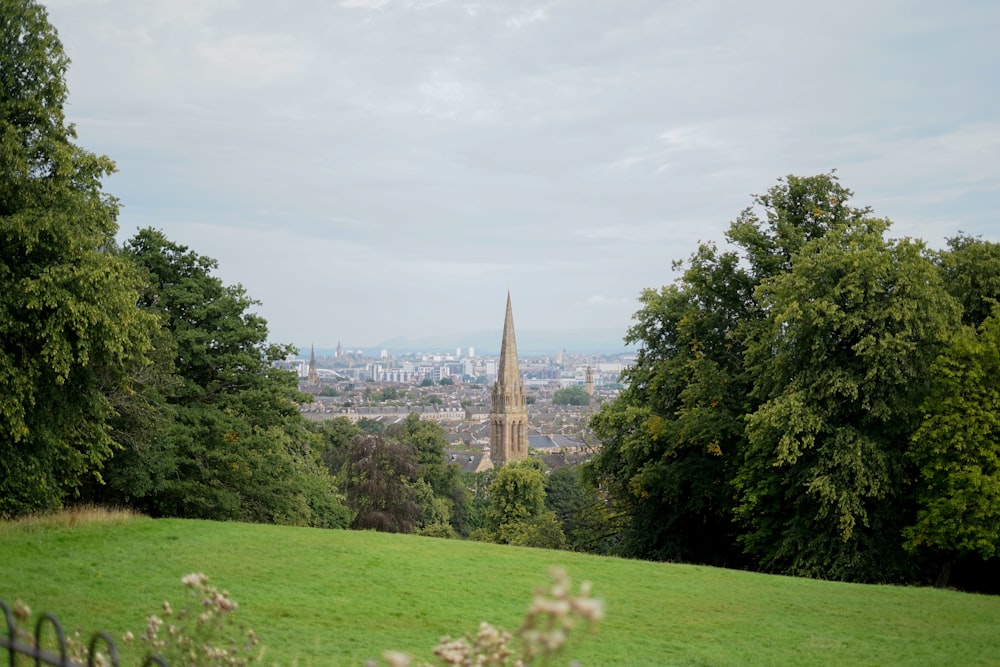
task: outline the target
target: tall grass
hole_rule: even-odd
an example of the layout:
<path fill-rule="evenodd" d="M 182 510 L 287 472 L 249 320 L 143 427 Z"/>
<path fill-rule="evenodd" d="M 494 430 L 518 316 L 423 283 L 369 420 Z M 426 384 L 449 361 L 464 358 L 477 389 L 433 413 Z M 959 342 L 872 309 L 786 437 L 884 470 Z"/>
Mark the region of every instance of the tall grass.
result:
<path fill-rule="evenodd" d="M 992 665 L 1000 655 L 1000 598 L 929 589 L 869 586 L 787 578 L 704 567 L 632 561 L 570 553 L 399 535 L 134 517 L 101 521 L 41 521 L 0 526 L 0 599 L 22 599 L 38 611 L 53 611 L 70 629 L 107 630 L 116 635 L 141 629 L 144 617 L 181 594 L 180 576 L 202 571 L 240 603 L 239 622 L 255 629 L 267 648 L 266 662 L 294 666 L 359 665 L 389 649 L 405 650 L 427 661 L 440 635 L 472 632 L 485 620 L 516 630 L 535 587 L 546 584 L 550 567 L 565 566 L 575 581 L 591 580 L 595 596 L 604 599 L 607 614 L 596 634 L 578 645 L 572 655 L 586 665 Z"/>

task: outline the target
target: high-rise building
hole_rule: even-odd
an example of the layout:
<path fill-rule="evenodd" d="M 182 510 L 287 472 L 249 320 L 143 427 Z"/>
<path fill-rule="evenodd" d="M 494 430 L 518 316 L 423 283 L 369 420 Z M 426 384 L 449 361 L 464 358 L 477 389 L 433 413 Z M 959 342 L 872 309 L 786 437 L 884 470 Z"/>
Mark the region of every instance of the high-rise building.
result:
<path fill-rule="evenodd" d="M 494 467 L 499 468 L 511 461 L 522 459 L 527 456 L 528 432 L 528 423 L 525 388 L 519 370 L 510 294 L 508 290 L 505 319 L 496 382 L 493 389 L 492 400 L 490 439 L 490 456 Z"/>

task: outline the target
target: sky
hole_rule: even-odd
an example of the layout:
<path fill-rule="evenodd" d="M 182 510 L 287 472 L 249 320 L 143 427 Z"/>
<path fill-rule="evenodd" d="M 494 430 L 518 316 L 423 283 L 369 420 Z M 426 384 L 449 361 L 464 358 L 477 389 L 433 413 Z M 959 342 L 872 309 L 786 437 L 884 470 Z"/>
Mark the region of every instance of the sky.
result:
<path fill-rule="evenodd" d="M 673 261 L 687 258 L 702 240 L 724 243 L 724 231 L 753 198 L 789 174 L 808 176 L 834 170 L 859 205 L 893 221 L 890 235 L 920 237 L 936 248 L 960 231 L 1000 242 L 1000 4 L 994 1 L 846 0 L 819 3 L 794 0 L 575 0 L 562 2 L 447 0 L 51 0 L 44 3 L 70 58 L 68 115 L 84 148 L 110 156 L 120 168 L 104 185 L 122 204 L 120 241 L 149 226 L 219 262 L 218 276 L 258 300 L 274 341 L 321 348 L 440 343 L 444 347 L 499 344 L 507 292 L 511 294 L 519 344 L 568 348 L 620 344 L 638 308 L 639 293 L 674 282 Z"/>

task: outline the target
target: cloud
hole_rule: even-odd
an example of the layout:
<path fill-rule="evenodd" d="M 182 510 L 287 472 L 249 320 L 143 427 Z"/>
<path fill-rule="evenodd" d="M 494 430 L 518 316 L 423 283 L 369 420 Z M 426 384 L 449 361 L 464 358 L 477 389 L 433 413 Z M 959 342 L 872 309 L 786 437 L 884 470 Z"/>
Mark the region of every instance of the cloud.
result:
<path fill-rule="evenodd" d="M 285 83 L 304 74 L 311 57 L 295 38 L 283 35 L 257 35 L 241 34 L 204 42 L 198 46 L 198 54 L 206 67 L 206 75 L 231 87 L 251 86 L 257 88 L 266 88 L 277 83 Z"/>
<path fill-rule="evenodd" d="M 542 22 L 548 19 L 547 13 L 545 7 L 536 7 L 509 17 L 504 21 L 505 25 L 515 30 L 519 30 L 531 24 Z"/>
<path fill-rule="evenodd" d="M 893 232 L 941 240 L 961 229 L 997 240 L 996 212 L 1000 207 L 1000 91 L 995 84 L 1000 54 L 994 45 L 1000 5 L 964 0 L 949 4 L 845 1 L 836 5 L 767 0 L 754 4 L 637 0 L 603 3 L 348 0 L 339 3 L 279 4 L 257 0 L 48 1 L 46 5 L 70 56 L 68 118 L 78 125 L 80 145 L 115 158 L 122 171 L 107 181 L 107 191 L 123 200 L 122 233 L 150 224 L 220 262 L 226 281 L 243 283 L 260 300 L 277 339 L 322 342 L 320 332 L 359 345 L 396 336 L 494 327 L 508 285 L 514 291 L 519 322 L 536 329 L 628 326 L 640 290 L 673 281 L 671 261 L 689 256 L 700 240 L 722 240 L 728 222 L 781 175 L 837 171 L 857 202 L 895 221 Z"/>

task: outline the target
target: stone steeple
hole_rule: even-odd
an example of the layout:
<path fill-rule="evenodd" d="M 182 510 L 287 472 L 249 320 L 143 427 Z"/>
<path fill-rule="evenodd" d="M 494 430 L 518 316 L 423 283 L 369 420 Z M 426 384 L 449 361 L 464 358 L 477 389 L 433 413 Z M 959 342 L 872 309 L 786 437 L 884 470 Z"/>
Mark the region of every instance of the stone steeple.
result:
<path fill-rule="evenodd" d="M 307 381 L 309 385 L 318 385 L 318 377 L 314 345 L 311 346 L 310 358 L 308 368 Z"/>
<path fill-rule="evenodd" d="M 493 388 L 492 401 L 490 439 L 490 456 L 495 468 L 499 468 L 511 461 L 522 459 L 527 456 L 528 425 L 525 388 L 519 371 L 510 294 L 508 290 L 505 320 L 503 330 L 497 380 Z"/>

